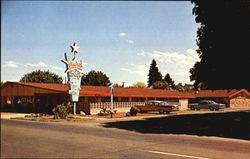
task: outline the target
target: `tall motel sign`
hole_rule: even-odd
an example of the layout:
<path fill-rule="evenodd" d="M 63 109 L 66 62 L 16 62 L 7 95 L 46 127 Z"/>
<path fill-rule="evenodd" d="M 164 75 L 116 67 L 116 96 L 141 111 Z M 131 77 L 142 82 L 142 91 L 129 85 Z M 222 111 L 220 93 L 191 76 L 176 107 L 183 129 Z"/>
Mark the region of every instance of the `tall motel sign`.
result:
<path fill-rule="evenodd" d="M 65 60 L 61 60 L 62 62 L 66 64 L 66 68 L 65 73 L 67 73 L 67 77 L 69 85 L 69 89 L 70 99 L 72 103 L 73 101 L 74 110 L 74 114 L 76 114 L 76 101 L 77 103 L 79 99 L 79 95 L 81 88 L 81 79 L 83 75 L 83 64 L 85 64 L 81 61 L 79 62 L 75 55 L 77 54 L 75 53 L 79 53 L 79 45 L 78 47 L 76 43 L 74 43 L 70 46 L 71 50 L 71 53 L 75 54 L 73 55 L 75 56 L 71 59 L 67 59 L 67 55 L 65 52 Z"/>
<path fill-rule="evenodd" d="M 61 60 L 62 62 L 66 64 L 66 68 L 65 73 L 67 73 L 67 77 L 69 85 L 69 89 L 70 99 L 73 104 L 74 114 L 76 114 L 76 101 L 77 103 L 79 99 L 79 95 L 81 88 L 81 79 L 83 75 L 83 67 L 84 63 L 81 61 L 79 62 L 75 55 L 77 53 L 79 53 L 79 46 L 75 43 L 74 43 L 70 46 L 71 50 L 71 53 L 75 54 L 73 55 L 75 56 L 71 59 L 67 59 L 67 55 L 65 52 L 65 60 Z M 113 99 L 114 89 L 112 86 L 110 90 L 111 96 L 111 107 L 110 105 L 111 112 L 111 116 L 112 118 L 113 110 Z"/>

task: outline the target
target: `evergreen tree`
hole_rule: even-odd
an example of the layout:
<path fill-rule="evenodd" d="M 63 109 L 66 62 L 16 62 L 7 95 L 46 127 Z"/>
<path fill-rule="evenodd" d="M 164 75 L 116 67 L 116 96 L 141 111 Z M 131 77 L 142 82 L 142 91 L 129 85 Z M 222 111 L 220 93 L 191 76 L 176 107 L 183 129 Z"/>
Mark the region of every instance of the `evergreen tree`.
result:
<path fill-rule="evenodd" d="M 20 82 L 27 82 L 44 83 L 57 83 L 61 84 L 63 82 L 63 78 L 54 73 L 48 72 L 50 71 L 46 71 L 36 70 L 38 71 L 34 71 L 30 73 L 25 74 L 20 80 Z"/>
<path fill-rule="evenodd" d="M 164 81 L 166 81 L 169 87 L 169 88 L 174 89 L 176 89 L 175 86 L 174 82 L 168 73 L 167 73 L 164 78 Z"/>
<path fill-rule="evenodd" d="M 239 0 L 235 1 L 225 0 L 216 1 L 204 0 L 191 0 L 195 5 L 193 9 L 193 13 L 196 17 L 196 22 L 201 24 L 197 32 L 197 41 L 198 49 L 197 51 L 201 60 L 194 65 L 190 70 L 191 75 L 189 80 L 195 81 L 194 85 L 196 88 L 202 83 L 201 89 L 241 89 L 243 88 L 250 89 L 250 61 L 249 63 L 250 55 L 249 43 L 250 39 L 250 23 L 249 19 L 250 11 L 250 5 L 249 0 Z"/>
<path fill-rule="evenodd" d="M 156 61 L 153 59 L 151 64 L 150 67 L 148 77 L 148 87 L 151 87 L 153 84 L 154 83 L 158 81 L 162 81 L 162 74 L 160 73 L 158 68 L 157 65 Z"/>

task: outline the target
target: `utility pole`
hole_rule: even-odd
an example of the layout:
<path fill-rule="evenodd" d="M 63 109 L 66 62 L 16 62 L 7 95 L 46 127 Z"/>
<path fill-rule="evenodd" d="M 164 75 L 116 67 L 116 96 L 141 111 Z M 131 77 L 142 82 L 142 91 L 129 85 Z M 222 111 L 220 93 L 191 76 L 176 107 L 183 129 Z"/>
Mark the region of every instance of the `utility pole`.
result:
<path fill-rule="evenodd" d="M 113 99 L 114 91 L 114 87 L 111 86 L 110 90 L 111 96 L 111 109 L 110 107 L 111 111 L 111 119 L 113 116 Z"/>

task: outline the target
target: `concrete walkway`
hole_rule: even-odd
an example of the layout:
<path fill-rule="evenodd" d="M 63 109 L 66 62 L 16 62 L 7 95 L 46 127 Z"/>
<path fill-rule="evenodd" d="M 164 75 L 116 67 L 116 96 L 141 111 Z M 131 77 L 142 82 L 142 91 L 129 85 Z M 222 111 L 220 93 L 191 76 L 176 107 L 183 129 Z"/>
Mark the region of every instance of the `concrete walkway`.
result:
<path fill-rule="evenodd" d="M 226 108 L 226 109 L 218 111 L 200 110 L 199 111 L 193 110 L 178 111 L 174 111 L 169 114 L 158 114 L 157 112 L 155 113 L 148 113 L 151 115 L 145 116 L 135 116 L 123 118 L 104 118 L 86 117 L 81 117 L 84 118 L 88 118 L 100 120 L 128 120 L 137 119 L 141 119 L 143 120 L 145 118 L 160 117 L 167 116 L 178 115 L 195 114 L 202 114 L 213 113 L 230 112 L 246 111 L 250 111 L 250 109 L 248 108 Z M 1 112 L 1 119 L 9 119 L 19 117 L 23 117 L 27 115 L 31 115 L 28 113 L 17 113 L 5 112 Z"/>
<path fill-rule="evenodd" d="M 18 117 L 23 117 L 30 114 L 25 113 L 13 113 L 5 112 L 1 112 L 1 119 L 8 119 Z"/>

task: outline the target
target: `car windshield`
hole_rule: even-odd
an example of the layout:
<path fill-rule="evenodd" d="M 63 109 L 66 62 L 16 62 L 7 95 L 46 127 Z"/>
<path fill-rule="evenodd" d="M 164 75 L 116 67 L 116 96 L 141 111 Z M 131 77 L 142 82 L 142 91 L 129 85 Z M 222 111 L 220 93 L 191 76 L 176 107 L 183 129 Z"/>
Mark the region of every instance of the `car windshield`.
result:
<path fill-rule="evenodd" d="M 212 105 L 213 104 L 218 104 L 214 101 L 210 101 Z"/>

